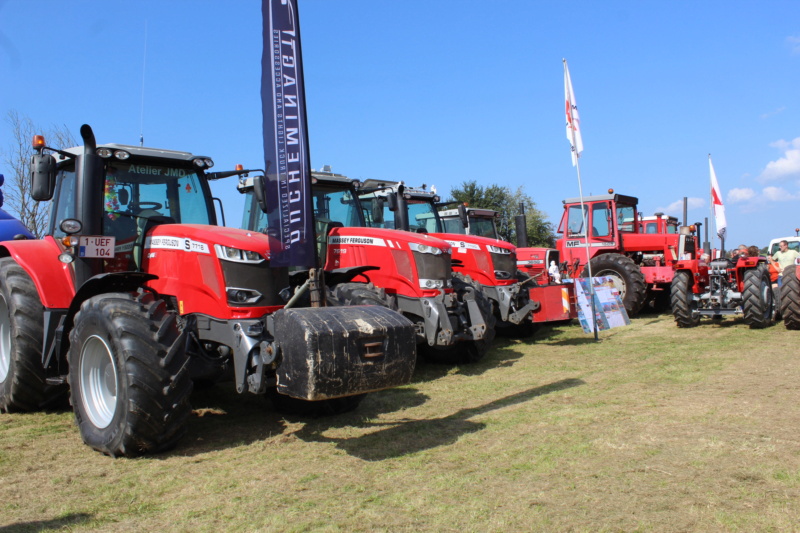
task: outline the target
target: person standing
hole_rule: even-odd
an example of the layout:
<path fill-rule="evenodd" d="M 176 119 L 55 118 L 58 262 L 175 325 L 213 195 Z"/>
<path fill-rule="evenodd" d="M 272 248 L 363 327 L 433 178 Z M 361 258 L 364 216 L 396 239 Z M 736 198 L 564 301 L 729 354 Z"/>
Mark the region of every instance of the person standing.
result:
<path fill-rule="evenodd" d="M 796 264 L 796 260 L 800 257 L 800 251 L 789 249 L 787 240 L 781 240 L 779 244 L 779 250 L 770 258 L 771 262 L 778 264 L 779 271 L 779 276 L 781 276 L 783 270 L 788 267 Z"/>

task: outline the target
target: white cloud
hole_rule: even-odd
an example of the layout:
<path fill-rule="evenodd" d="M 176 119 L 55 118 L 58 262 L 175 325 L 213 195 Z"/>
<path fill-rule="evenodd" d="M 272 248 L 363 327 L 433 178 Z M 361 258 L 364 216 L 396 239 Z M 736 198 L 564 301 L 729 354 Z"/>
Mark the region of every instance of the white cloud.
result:
<path fill-rule="evenodd" d="M 660 206 L 655 209 L 655 212 L 662 212 L 669 215 L 673 215 L 683 212 L 683 200 L 682 199 L 672 203 L 665 207 Z M 687 208 L 692 209 L 705 207 L 706 203 L 703 198 L 689 197 L 687 200 Z"/>
<path fill-rule="evenodd" d="M 786 109 L 786 108 L 787 107 L 783 106 L 772 111 L 765 113 L 761 114 L 760 117 L 762 119 L 766 119 L 773 116 L 783 113 Z"/>
<path fill-rule="evenodd" d="M 748 201 L 755 197 L 756 193 L 753 189 L 749 188 L 733 188 L 728 192 L 726 202 L 733 204 Z"/>
<path fill-rule="evenodd" d="M 790 36 L 786 38 L 786 41 L 789 46 L 791 50 L 792 54 L 800 54 L 800 37 L 794 36 Z"/>
<path fill-rule="evenodd" d="M 800 178 L 800 136 L 789 142 L 783 140 L 777 141 L 770 145 L 784 151 L 783 156 L 776 160 L 769 162 L 759 176 L 758 180 L 763 183 L 773 181 L 783 181 L 792 178 Z"/>
<path fill-rule="evenodd" d="M 785 201 L 794 201 L 800 199 L 800 194 L 791 194 L 785 189 L 781 187 L 770 186 L 764 188 L 762 192 L 764 198 L 770 201 L 774 201 L 778 202 Z"/>

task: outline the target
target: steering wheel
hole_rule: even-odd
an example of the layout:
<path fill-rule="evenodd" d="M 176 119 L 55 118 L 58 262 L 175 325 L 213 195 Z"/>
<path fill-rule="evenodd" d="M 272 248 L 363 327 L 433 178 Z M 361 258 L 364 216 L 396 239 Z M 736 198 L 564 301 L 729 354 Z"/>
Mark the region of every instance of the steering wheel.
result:
<path fill-rule="evenodd" d="M 155 210 L 160 209 L 164 206 L 162 204 L 157 202 L 144 201 L 137 203 L 133 203 L 129 205 L 129 209 L 133 210 L 138 209 L 153 209 Z"/>

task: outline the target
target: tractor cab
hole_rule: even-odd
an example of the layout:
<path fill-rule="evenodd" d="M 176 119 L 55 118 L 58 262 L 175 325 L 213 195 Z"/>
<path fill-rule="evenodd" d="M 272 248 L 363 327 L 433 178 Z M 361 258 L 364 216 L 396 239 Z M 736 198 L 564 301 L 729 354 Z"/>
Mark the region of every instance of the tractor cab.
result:
<path fill-rule="evenodd" d="M 490 209 L 475 208 L 464 206 L 460 206 L 456 209 L 450 209 L 439 211 L 439 216 L 444 226 L 444 233 L 474 235 L 496 239 L 499 239 L 496 222 L 500 215 L 497 211 Z"/>
<path fill-rule="evenodd" d="M 558 228 L 558 233 L 563 234 L 567 241 L 566 248 L 585 247 L 587 241 L 593 247 L 616 246 L 615 242 L 620 232 L 632 233 L 637 232 L 638 227 L 637 198 L 618 194 L 611 194 L 585 197 L 582 208 L 580 198 L 570 198 L 563 201 L 565 210 Z"/>
<path fill-rule="evenodd" d="M 92 235 L 106 237 L 110 239 L 89 241 L 81 244 L 81 257 L 93 257 L 102 259 L 102 273 L 141 270 L 141 252 L 147 230 L 155 225 L 174 223 L 216 225 L 216 217 L 205 171 L 214 164 L 210 158 L 189 153 L 115 144 L 98 145 L 95 152 L 98 156 L 95 171 L 85 180 L 97 185 L 102 196 L 98 198 L 94 190 L 90 191 L 94 201 L 102 202 L 102 215 Z M 59 151 L 55 158 L 55 187 L 48 233 L 59 241 L 68 236 L 60 221 L 76 220 L 86 228 L 96 217 L 78 214 L 82 203 L 88 203 L 87 191 L 81 191 L 76 178 L 77 168 L 85 147 L 81 146 Z M 93 207 L 89 214 L 98 212 Z"/>

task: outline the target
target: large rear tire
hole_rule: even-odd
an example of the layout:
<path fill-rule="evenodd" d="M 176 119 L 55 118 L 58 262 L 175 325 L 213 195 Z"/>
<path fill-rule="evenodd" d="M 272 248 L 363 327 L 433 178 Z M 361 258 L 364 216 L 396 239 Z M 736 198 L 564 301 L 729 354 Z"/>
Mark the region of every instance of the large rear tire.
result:
<path fill-rule="evenodd" d="M 135 297 L 126 293 L 112 293 L 95 296 L 85 301 L 75 317 L 75 326 L 70 334 L 69 375 L 71 398 L 77 424 L 84 442 L 96 450 L 108 455 L 133 457 L 145 453 L 155 453 L 172 448 L 185 432 L 187 420 L 191 412 L 189 401 L 192 385 L 188 369 L 188 357 L 184 350 L 183 336 L 179 332 L 176 314 L 168 311 L 165 302 L 146 292 Z"/>
<path fill-rule="evenodd" d="M 749 325 L 751 329 L 762 329 L 773 324 L 775 316 L 775 306 L 769 272 L 764 264 L 756 268 L 746 270 L 744 274 L 743 289 L 743 306 L 744 322 Z"/>
<path fill-rule="evenodd" d="M 639 268 L 633 260 L 626 256 L 614 253 L 608 253 L 597 256 L 591 260 L 592 276 L 596 277 L 607 276 L 611 278 L 615 287 L 619 292 L 625 308 L 629 316 L 635 316 L 643 306 L 646 296 L 646 288 L 644 276 Z M 590 276 L 588 266 L 583 269 L 582 277 Z"/>
<path fill-rule="evenodd" d="M 670 301 L 674 318 L 678 327 L 685 328 L 693 327 L 697 326 L 700 320 L 700 315 L 696 310 L 696 304 L 693 298 L 692 288 L 693 284 L 691 273 L 687 271 L 679 271 L 675 273 L 672 281 L 670 295 Z"/>
<path fill-rule="evenodd" d="M 780 311 L 783 318 L 785 327 L 790 330 L 800 330 L 800 281 L 797 276 L 795 268 L 785 268 L 781 276 Z"/>
<path fill-rule="evenodd" d="M 43 329 L 43 306 L 34 283 L 28 274 L 11 258 L 1 258 L 0 263 L 0 411 L 7 412 L 37 411 L 55 405 L 65 397 L 66 387 L 47 385 L 42 359 Z"/>

